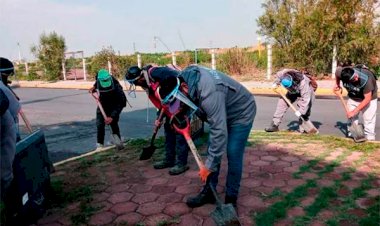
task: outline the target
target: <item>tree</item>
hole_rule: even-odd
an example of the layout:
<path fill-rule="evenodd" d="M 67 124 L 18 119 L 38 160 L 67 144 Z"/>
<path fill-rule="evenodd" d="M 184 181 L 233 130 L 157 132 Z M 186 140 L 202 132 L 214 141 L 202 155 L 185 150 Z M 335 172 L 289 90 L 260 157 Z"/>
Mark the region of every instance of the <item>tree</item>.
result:
<path fill-rule="evenodd" d="M 44 74 L 47 80 L 58 80 L 62 73 L 61 66 L 64 61 L 64 53 L 66 49 L 65 40 L 63 36 L 59 36 L 55 31 L 47 35 L 44 32 L 40 37 L 39 44 L 38 46 L 34 45 L 31 49 L 32 53 L 36 56 L 41 63 L 44 68 L 45 74 Z"/>
<path fill-rule="evenodd" d="M 377 53 L 380 49 L 378 42 L 379 32 L 379 21 L 375 21 L 378 17 L 375 12 L 377 0 L 271 0 L 267 0 L 263 5 L 265 12 L 257 21 L 260 29 L 258 33 L 265 36 L 273 41 L 276 51 L 274 51 L 275 56 L 274 60 L 275 66 L 284 66 L 307 67 L 315 72 L 325 72 L 330 69 L 332 54 L 332 50 L 335 44 L 338 49 L 338 60 L 343 60 L 350 59 L 354 62 L 368 63 L 370 58 Z"/>
<path fill-rule="evenodd" d="M 92 57 L 91 61 L 89 64 L 89 73 L 92 75 L 96 75 L 99 70 L 103 68 L 104 69 L 108 69 L 108 61 L 110 61 L 112 70 L 111 73 L 112 74 L 116 76 L 119 74 L 119 69 L 117 63 L 116 65 L 117 60 L 117 56 L 116 56 L 115 52 L 111 46 L 107 47 L 103 47 L 101 51 L 97 52 L 96 52 L 94 57 Z"/>

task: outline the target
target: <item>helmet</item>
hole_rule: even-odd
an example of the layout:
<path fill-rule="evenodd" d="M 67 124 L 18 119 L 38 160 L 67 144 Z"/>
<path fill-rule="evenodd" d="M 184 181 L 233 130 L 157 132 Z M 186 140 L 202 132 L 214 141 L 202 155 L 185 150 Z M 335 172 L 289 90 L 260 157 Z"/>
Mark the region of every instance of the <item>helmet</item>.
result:
<path fill-rule="evenodd" d="M 140 78 L 142 70 L 137 66 L 132 66 L 127 69 L 127 73 L 125 75 L 125 79 L 130 83 L 132 83 L 139 78 Z"/>

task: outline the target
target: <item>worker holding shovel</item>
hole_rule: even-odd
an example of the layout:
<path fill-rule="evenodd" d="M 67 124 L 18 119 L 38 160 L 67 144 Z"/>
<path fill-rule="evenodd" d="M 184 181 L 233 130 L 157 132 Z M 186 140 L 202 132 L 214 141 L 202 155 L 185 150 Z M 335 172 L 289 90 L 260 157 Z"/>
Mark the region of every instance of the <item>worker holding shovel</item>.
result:
<path fill-rule="evenodd" d="M 342 89 L 340 85 L 341 80 L 348 93 L 347 109 L 346 111 L 347 117 L 351 122 L 348 124 L 354 124 L 358 125 L 359 113 L 362 113 L 363 117 L 365 138 L 370 141 L 375 140 L 375 127 L 376 123 L 377 101 L 377 89 L 376 78 L 373 72 L 372 72 L 366 67 L 362 65 L 355 66 L 347 65 L 342 65 L 336 69 L 336 83 L 334 87 L 334 92 L 342 92 Z M 348 136 L 353 136 L 354 138 L 359 134 L 349 134 L 356 131 L 349 131 Z M 348 125 L 351 129 L 352 126 Z"/>
<path fill-rule="evenodd" d="M 118 149 L 121 149 L 122 144 L 119 144 L 121 139 L 119 126 L 118 123 L 120 114 L 122 110 L 126 105 L 127 100 L 121 85 L 120 84 L 117 79 L 110 75 L 108 71 L 102 68 L 97 74 L 96 81 L 89 91 L 92 94 L 97 92 L 97 97 L 98 107 L 96 113 L 97 137 L 97 148 L 102 148 L 104 145 L 105 129 L 105 125 L 110 125 L 114 139 L 115 144 L 117 145 Z"/>
<path fill-rule="evenodd" d="M 243 166 L 243 158 L 246 143 L 251 130 L 256 112 L 256 105 L 254 97 L 248 90 L 239 83 L 221 72 L 197 65 L 192 65 L 183 70 L 176 80 L 167 80 L 161 83 L 155 92 L 162 104 L 170 109 L 174 112 L 172 118 L 180 119 L 177 124 L 180 124 L 188 117 L 182 116 L 194 113 L 202 120 L 208 123 L 210 128 L 209 144 L 207 152 L 207 156 L 204 167 L 200 167 L 199 175 L 202 182 L 206 183 L 201 191 L 197 196 L 188 198 L 186 204 L 191 208 L 199 207 L 207 203 L 215 203 L 216 199 L 212 189 L 216 190 L 221 164 L 223 154 L 227 153 L 228 167 L 226 186 L 225 203 L 230 203 L 236 206 L 238 197 Z"/>
<path fill-rule="evenodd" d="M 312 105 L 315 99 L 315 95 L 313 87 L 311 81 L 309 77 L 297 70 L 291 69 L 284 69 L 276 73 L 277 78 L 273 85 L 273 86 L 277 92 L 278 86 L 281 85 L 287 90 L 286 94 L 284 95 L 280 92 L 281 96 L 277 103 L 277 107 L 275 112 L 271 123 L 269 127 L 265 128 L 265 132 L 275 132 L 279 131 L 279 126 L 281 122 L 283 117 L 289 108 L 290 106 L 295 112 L 295 116 L 299 119 L 300 131 L 301 133 L 305 132 L 310 133 L 318 133 L 318 130 L 314 126 L 309 120 L 311 112 Z M 295 101 L 298 106 L 298 110 L 292 105 Z"/>
<path fill-rule="evenodd" d="M 164 108 L 163 107 L 160 100 L 155 96 L 155 92 L 160 83 L 172 79 L 176 80 L 179 74 L 179 71 L 169 67 L 157 67 L 149 65 L 141 69 L 137 66 L 133 66 L 128 69 L 125 78 L 130 84 L 130 92 L 134 92 L 135 86 L 140 86 L 146 91 L 150 100 L 159 111 L 158 113 L 159 117 L 155 122 L 155 130 L 149 147 L 144 148 L 139 160 L 145 160 L 150 158 L 153 154 L 155 150 L 155 147 L 153 143 L 158 129 L 161 125 L 163 120 L 165 120 L 164 126 L 165 134 L 165 159 L 154 164 L 154 169 L 160 169 L 169 168 L 169 175 L 178 175 L 186 172 L 189 168 L 187 162 L 189 149 L 183 136 L 175 132 L 175 130 L 170 126 L 169 121 L 171 114 L 170 109 Z"/>

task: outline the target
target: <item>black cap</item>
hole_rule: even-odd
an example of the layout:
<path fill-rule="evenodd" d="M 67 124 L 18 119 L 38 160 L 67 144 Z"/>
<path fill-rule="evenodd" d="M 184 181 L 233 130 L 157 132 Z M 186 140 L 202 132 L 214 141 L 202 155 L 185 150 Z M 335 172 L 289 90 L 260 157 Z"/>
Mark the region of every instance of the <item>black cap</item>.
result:
<path fill-rule="evenodd" d="M 133 80 L 135 79 L 141 75 L 141 71 L 143 71 L 137 66 L 132 66 L 130 67 L 129 67 L 126 74 L 125 73 L 125 78 L 128 82 L 128 80 Z"/>
<path fill-rule="evenodd" d="M 14 68 L 13 63 L 9 60 L 5 58 L 1 57 L 0 58 L 0 73 L 6 75 L 10 75 L 14 73 Z"/>

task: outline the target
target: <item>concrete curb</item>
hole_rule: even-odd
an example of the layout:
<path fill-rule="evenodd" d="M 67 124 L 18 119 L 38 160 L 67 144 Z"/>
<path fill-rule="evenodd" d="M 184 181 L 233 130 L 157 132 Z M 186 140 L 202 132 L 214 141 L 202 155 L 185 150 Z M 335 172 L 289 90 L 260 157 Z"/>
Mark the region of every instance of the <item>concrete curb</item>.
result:
<path fill-rule="evenodd" d="M 86 90 L 92 87 L 95 81 L 76 81 L 70 80 L 68 81 L 49 82 L 43 81 L 23 81 L 13 82 L 11 86 L 13 87 L 32 88 L 40 88 L 63 89 L 82 89 Z M 279 95 L 273 91 L 271 87 L 272 83 L 270 82 L 251 81 L 241 82 L 242 86 L 243 85 L 254 94 L 265 95 Z M 332 88 L 335 81 L 329 80 L 325 81 L 319 81 L 321 83 L 316 92 L 316 96 L 334 96 L 336 95 L 332 92 Z M 119 81 L 122 86 L 124 90 L 128 90 L 125 83 L 123 80 Z M 136 91 L 142 91 L 141 87 L 136 87 Z M 380 90 L 378 90 L 378 95 L 380 98 Z M 346 95 L 345 88 L 343 94 Z"/>

